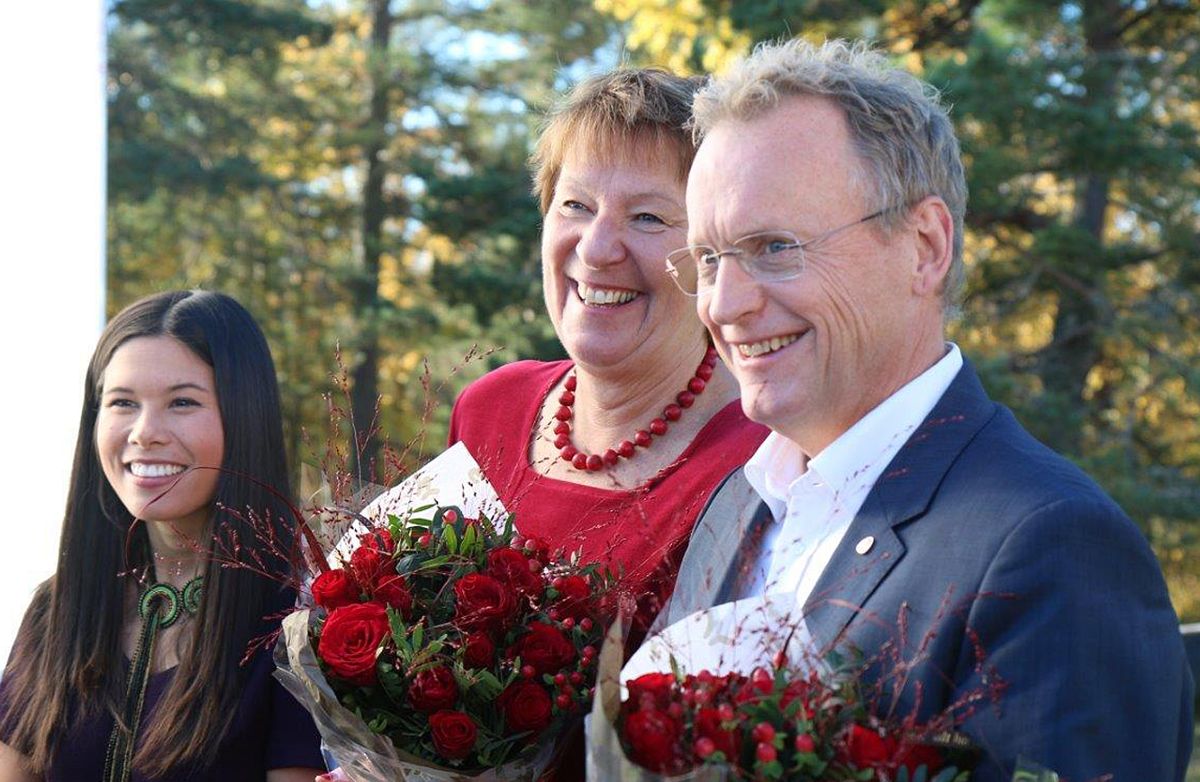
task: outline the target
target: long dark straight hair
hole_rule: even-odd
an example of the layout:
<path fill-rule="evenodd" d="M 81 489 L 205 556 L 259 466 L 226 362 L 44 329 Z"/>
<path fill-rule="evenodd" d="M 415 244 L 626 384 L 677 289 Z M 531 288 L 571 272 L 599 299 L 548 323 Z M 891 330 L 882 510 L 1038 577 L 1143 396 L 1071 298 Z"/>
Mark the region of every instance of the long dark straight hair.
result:
<path fill-rule="evenodd" d="M 294 527 L 282 497 L 290 496 L 276 375 L 266 339 L 250 314 L 231 297 L 209 291 L 176 291 L 142 298 L 115 316 L 102 333 L 87 371 L 81 417 L 55 576 L 39 587 L 16 641 L 7 672 L 10 707 L 1 727 L 10 745 L 27 756 L 35 773 L 45 773 L 71 720 L 109 710 L 116 718 L 124 695 L 121 632 L 129 572 L 152 566 L 144 523 L 136 522 L 104 477 L 96 454 L 95 431 L 104 370 L 119 346 L 137 337 L 167 336 L 178 340 L 213 368 L 224 437 L 224 459 L 216 490 L 212 530 L 218 549 L 238 547 L 243 561 L 265 563 L 273 578 L 243 567 L 227 567 L 210 557 L 192 645 L 181 650 L 178 667 L 151 720 L 144 725 L 134 766 L 151 777 L 177 766 L 210 763 L 233 718 L 246 668 L 239 664 L 251 641 L 272 629 L 269 617 L 289 603 L 290 556 Z M 267 546 L 263 532 L 275 537 Z"/>

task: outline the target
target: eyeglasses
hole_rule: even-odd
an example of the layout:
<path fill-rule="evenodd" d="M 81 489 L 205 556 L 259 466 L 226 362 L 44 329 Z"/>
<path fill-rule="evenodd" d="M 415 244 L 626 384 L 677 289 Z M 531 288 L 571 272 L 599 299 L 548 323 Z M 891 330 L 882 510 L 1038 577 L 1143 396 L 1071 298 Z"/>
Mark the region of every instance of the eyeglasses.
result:
<path fill-rule="evenodd" d="M 691 245 L 671 252 L 666 259 L 666 270 L 685 295 L 696 296 L 712 287 L 716 280 L 720 259 L 724 256 L 732 256 L 747 275 L 759 282 L 774 282 L 797 278 L 803 271 L 806 259 L 806 249 L 843 231 L 881 216 L 892 209 L 889 207 L 801 242 L 792 232 L 781 230 L 759 232 L 739 238 L 728 250 L 718 250 L 708 245 Z"/>

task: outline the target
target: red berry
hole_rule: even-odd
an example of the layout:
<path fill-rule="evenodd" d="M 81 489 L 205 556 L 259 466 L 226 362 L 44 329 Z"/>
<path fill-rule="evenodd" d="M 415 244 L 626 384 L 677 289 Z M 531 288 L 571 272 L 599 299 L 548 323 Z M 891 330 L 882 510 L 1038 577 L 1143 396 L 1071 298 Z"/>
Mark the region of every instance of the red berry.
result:
<path fill-rule="evenodd" d="M 682 414 L 682 409 L 676 404 L 670 404 L 663 409 L 663 417 L 668 421 L 674 422 L 679 420 Z"/>
<path fill-rule="evenodd" d="M 427 547 L 431 544 L 432 540 L 432 535 L 429 533 L 423 533 L 418 539 L 418 545 L 422 547 Z"/>
<path fill-rule="evenodd" d="M 652 440 L 650 433 L 645 430 L 639 430 L 635 433 L 634 440 L 635 444 L 642 447 L 648 447 Z"/>
<path fill-rule="evenodd" d="M 565 673 L 560 672 L 554 675 L 554 681 L 555 685 L 561 687 L 567 683 L 567 677 Z"/>
<path fill-rule="evenodd" d="M 560 710 L 568 710 L 572 704 L 572 699 L 567 693 L 560 693 L 556 698 L 556 704 Z"/>
<path fill-rule="evenodd" d="M 586 632 L 590 632 L 594 625 L 593 621 L 589 617 L 585 617 L 581 619 L 579 624 L 582 630 Z"/>
<path fill-rule="evenodd" d="M 649 429 L 652 434 L 657 436 L 661 436 L 666 434 L 668 427 L 666 422 L 661 418 L 654 418 L 649 425 Z"/>
<path fill-rule="evenodd" d="M 575 622 L 573 618 L 569 616 L 562 620 L 562 627 L 566 630 L 570 630 L 574 628 Z"/>
<path fill-rule="evenodd" d="M 777 751 L 773 745 L 766 743 L 758 743 L 756 750 L 756 756 L 758 760 L 763 763 L 771 763 L 777 759 Z"/>
<path fill-rule="evenodd" d="M 775 729 L 770 723 L 764 722 L 759 722 L 753 729 L 751 736 L 754 741 L 762 743 L 771 743 L 775 738 L 776 733 Z"/>
<path fill-rule="evenodd" d="M 810 734 L 806 733 L 797 735 L 794 742 L 795 748 L 799 753 L 811 753 L 815 751 L 815 741 Z"/>
<path fill-rule="evenodd" d="M 526 664 L 521 667 L 520 672 L 523 678 L 528 679 L 532 679 L 536 676 L 536 671 L 532 665 Z"/>
<path fill-rule="evenodd" d="M 458 515 L 453 509 L 449 509 L 443 514 L 443 518 L 444 522 L 452 524 L 456 522 L 458 518 Z"/>
<path fill-rule="evenodd" d="M 589 645 L 582 648 L 581 653 L 584 658 L 590 658 L 594 657 L 596 653 L 596 650 L 593 646 Z"/>
<path fill-rule="evenodd" d="M 718 715 L 721 720 L 727 722 L 735 720 L 736 714 L 734 708 L 730 703 L 723 703 L 718 708 Z"/>
<path fill-rule="evenodd" d="M 559 611 L 556 609 L 549 609 L 548 614 L 549 618 L 553 621 L 557 621 L 560 615 Z"/>
<path fill-rule="evenodd" d="M 570 673 L 569 678 L 570 683 L 574 686 L 580 686 L 584 681 L 584 677 L 582 673 L 578 671 L 574 671 Z"/>
<path fill-rule="evenodd" d="M 694 742 L 694 750 L 697 757 L 703 759 L 708 757 L 715 752 L 716 748 L 715 744 L 712 739 L 705 737 L 701 737 Z"/>
<path fill-rule="evenodd" d="M 542 564 L 538 560 L 534 559 L 530 559 L 528 563 L 529 569 L 532 572 L 536 573 L 540 572 L 542 568 Z"/>
<path fill-rule="evenodd" d="M 633 456 L 635 451 L 634 443 L 628 440 L 624 440 L 617 447 L 617 453 L 622 457 L 627 459 Z"/>

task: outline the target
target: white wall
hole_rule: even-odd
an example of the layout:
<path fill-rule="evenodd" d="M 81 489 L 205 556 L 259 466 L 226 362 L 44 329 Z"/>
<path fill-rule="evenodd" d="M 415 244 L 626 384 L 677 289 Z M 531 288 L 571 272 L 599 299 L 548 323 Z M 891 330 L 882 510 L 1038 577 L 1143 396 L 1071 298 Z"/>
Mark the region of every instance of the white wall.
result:
<path fill-rule="evenodd" d="M 5 659 L 34 586 L 53 572 L 78 422 L 85 367 L 104 320 L 104 176 L 105 140 L 103 0 L 79 3 L 11 3 L 4 10 L 5 44 L 0 49 L 0 311 L 0 413 L 3 435 L 0 447 L 0 629 L 0 654 Z"/>

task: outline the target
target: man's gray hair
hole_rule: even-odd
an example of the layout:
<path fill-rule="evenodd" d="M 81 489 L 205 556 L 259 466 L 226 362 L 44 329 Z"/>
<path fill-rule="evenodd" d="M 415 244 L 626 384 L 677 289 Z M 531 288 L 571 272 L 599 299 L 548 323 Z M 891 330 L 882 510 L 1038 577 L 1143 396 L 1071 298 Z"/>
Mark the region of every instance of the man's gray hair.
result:
<path fill-rule="evenodd" d="M 912 205 L 932 194 L 944 200 L 953 218 L 954 235 L 952 261 L 942 288 L 946 312 L 954 311 L 963 287 L 963 226 L 967 189 L 957 138 L 936 89 L 895 66 L 867 44 L 833 40 L 818 46 L 797 38 L 786 42 L 761 44 L 749 56 L 738 60 L 725 75 L 712 78 L 696 95 L 693 108 L 693 132 L 697 143 L 722 120 L 749 120 L 778 105 L 786 96 L 812 96 L 826 98 L 842 109 L 863 168 L 855 172 L 864 193 L 875 200 L 874 209 Z M 888 232 L 904 222 L 908 211 L 897 208 L 880 217 L 880 226 Z"/>

